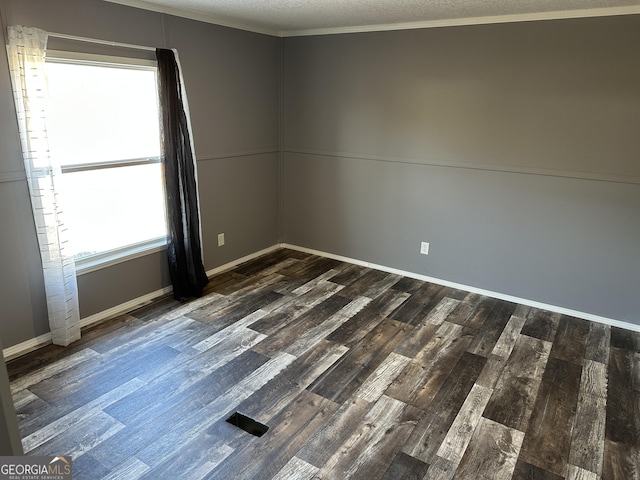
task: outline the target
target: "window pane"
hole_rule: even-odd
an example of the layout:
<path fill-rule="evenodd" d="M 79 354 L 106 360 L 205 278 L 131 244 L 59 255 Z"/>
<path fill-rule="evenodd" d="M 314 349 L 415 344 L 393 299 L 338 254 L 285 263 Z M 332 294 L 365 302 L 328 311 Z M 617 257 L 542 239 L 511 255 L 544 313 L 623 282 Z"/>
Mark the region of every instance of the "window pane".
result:
<path fill-rule="evenodd" d="M 138 69 L 46 62 L 50 100 L 47 122 L 51 152 L 62 165 L 68 165 L 139 158 L 158 157 L 160 153 L 159 123 L 155 69 Z"/>
<path fill-rule="evenodd" d="M 160 237 L 166 237 L 162 172 L 162 164 L 149 164 L 145 165 L 123 167 L 68 173 L 62 175 L 62 190 L 64 195 L 66 218 L 71 234 L 73 251 L 78 259 L 83 257 Z"/>

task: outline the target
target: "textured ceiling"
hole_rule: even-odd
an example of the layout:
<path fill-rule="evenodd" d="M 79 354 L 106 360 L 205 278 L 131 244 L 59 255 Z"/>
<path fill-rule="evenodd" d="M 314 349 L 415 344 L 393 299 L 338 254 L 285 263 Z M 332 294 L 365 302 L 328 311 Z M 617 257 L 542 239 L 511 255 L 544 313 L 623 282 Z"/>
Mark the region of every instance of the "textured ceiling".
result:
<path fill-rule="evenodd" d="M 106 0 L 112 2 L 180 15 L 275 34 L 329 33 L 333 31 L 368 30 L 398 28 L 407 28 L 422 23 L 426 26 L 438 25 L 492 22 L 621 14 L 640 13 L 640 0 L 325 0 Z"/>

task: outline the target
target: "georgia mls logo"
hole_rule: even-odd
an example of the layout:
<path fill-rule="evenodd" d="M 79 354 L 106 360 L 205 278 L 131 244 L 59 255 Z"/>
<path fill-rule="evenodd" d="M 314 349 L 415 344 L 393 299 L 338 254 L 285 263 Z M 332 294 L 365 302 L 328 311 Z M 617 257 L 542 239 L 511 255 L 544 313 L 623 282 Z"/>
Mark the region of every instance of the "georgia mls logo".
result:
<path fill-rule="evenodd" d="M 41 457 L 42 456 L 16 456 L 14 457 L 0 457 L 0 480 L 70 480 L 72 477 L 72 465 L 70 456 Z"/>
<path fill-rule="evenodd" d="M 60 457 L 56 456 L 51 461 L 49 464 L 48 473 L 51 474 L 67 475 L 71 473 L 71 465 L 69 461 L 63 456 Z"/>

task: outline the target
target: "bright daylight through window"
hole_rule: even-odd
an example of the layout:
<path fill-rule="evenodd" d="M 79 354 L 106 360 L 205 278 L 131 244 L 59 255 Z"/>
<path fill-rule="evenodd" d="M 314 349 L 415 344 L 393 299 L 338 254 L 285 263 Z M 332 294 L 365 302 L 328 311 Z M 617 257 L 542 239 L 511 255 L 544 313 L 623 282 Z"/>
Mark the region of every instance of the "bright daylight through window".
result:
<path fill-rule="evenodd" d="M 46 64 L 50 99 L 47 122 L 51 152 L 62 166 L 62 184 L 60 190 L 64 198 L 64 207 L 74 254 L 81 266 L 84 259 L 126 255 L 136 248 L 157 246 L 165 242 L 166 233 L 162 173 L 160 158 L 160 132 L 157 95 L 156 68 L 150 65 L 117 64 L 47 56 Z"/>

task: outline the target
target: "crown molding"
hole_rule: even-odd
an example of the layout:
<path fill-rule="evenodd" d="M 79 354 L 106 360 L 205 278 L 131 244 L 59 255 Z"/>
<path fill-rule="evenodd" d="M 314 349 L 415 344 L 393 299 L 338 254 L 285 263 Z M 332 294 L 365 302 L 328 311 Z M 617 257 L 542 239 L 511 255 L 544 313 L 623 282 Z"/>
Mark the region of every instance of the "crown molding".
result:
<path fill-rule="evenodd" d="M 188 10 L 154 4 L 141 0 L 102 0 L 107 2 L 156 12 L 217 25 L 262 34 L 279 37 L 283 37 L 283 32 L 280 31 L 232 21 L 224 18 L 213 15 L 204 14 Z"/>
<path fill-rule="evenodd" d="M 188 10 L 154 4 L 144 0 L 103 0 L 108 2 L 204 22 L 277 37 L 288 37 L 322 35 L 358 33 L 384 31 L 462 26 L 523 22 L 570 19 L 615 16 L 640 14 L 640 5 L 634 6 L 554 11 L 548 12 L 461 18 L 444 19 L 413 22 L 343 27 L 293 30 L 280 30 L 261 27 L 233 21 L 213 15 L 204 14 Z"/>
<path fill-rule="evenodd" d="M 582 18 L 614 16 L 640 14 L 640 6 L 631 6 L 627 7 L 618 7 L 595 9 L 586 9 L 520 14 L 445 19 L 413 22 L 346 27 L 285 31 L 281 32 L 283 37 L 323 35 L 357 33 L 385 31 L 449 27 L 507 23 L 511 23 Z"/>

